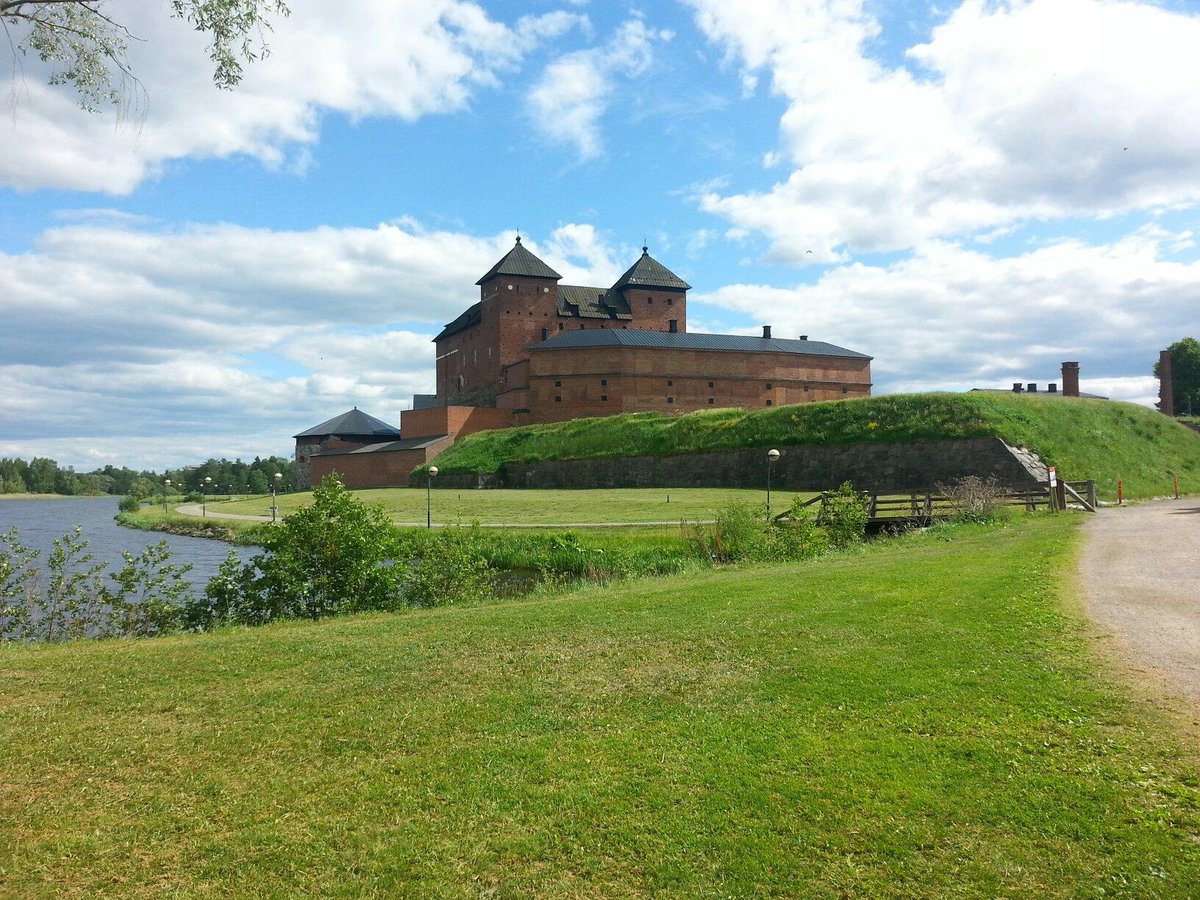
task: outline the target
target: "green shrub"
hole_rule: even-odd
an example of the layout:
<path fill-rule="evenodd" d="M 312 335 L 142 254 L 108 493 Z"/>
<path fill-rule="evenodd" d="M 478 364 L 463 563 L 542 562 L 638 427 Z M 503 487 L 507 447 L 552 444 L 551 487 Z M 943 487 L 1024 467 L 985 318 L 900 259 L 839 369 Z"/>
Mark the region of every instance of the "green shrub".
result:
<path fill-rule="evenodd" d="M 815 523 L 823 528 L 832 547 L 837 548 L 845 547 L 863 540 L 868 519 L 866 508 L 861 496 L 847 480 L 837 490 L 826 494 Z"/>
<path fill-rule="evenodd" d="M 118 508 L 120 512 L 131 513 L 138 512 L 141 507 L 141 502 L 139 498 L 131 494 L 122 497 L 119 503 Z"/>
<path fill-rule="evenodd" d="M 491 593 L 491 580 L 477 527 L 461 528 L 441 528 L 425 540 L 409 542 L 405 555 L 411 560 L 405 576 L 403 594 L 406 601 L 413 605 L 425 607 L 440 606 L 483 599 Z"/>

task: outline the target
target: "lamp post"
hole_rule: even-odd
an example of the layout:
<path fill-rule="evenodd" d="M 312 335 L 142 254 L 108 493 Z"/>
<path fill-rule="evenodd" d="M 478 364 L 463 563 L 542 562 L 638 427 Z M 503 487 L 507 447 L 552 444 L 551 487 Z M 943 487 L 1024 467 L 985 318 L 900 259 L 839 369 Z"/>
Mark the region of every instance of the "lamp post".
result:
<path fill-rule="evenodd" d="M 435 466 L 431 466 L 427 471 L 427 529 L 431 527 L 431 489 L 432 479 L 437 476 L 439 469 Z"/>
<path fill-rule="evenodd" d="M 208 488 L 212 483 L 211 477 L 207 476 L 203 479 L 202 488 L 202 517 L 206 517 L 206 508 L 207 492 Z"/>
<path fill-rule="evenodd" d="M 770 449 L 767 454 L 767 476 L 766 503 L 767 517 L 770 521 L 771 513 L 771 482 L 773 465 L 780 457 L 780 452 L 776 449 Z"/>
<path fill-rule="evenodd" d="M 162 493 L 163 499 L 162 503 L 163 507 L 163 512 L 167 513 L 167 493 L 172 483 L 171 479 L 164 479 Z"/>
<path fill-rule="evenodd" d="M 272 522 L 275 523 L 277 514 L 277 491 L 282 479 L 282 473 L 275 472 L 271 482 L 272 504 L 271 508 L 272 516 Z"/>

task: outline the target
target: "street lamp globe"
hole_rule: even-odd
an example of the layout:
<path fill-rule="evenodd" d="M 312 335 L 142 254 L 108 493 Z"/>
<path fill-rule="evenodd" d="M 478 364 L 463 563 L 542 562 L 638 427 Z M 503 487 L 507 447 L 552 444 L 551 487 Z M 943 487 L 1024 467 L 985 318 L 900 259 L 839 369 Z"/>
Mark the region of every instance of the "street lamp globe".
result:
<path fill-rule="evenodd" d="M 430 477 L 435 477 L 438 475 L 439 471 L 438 467 L 432 466 L 428 469 Z"/>

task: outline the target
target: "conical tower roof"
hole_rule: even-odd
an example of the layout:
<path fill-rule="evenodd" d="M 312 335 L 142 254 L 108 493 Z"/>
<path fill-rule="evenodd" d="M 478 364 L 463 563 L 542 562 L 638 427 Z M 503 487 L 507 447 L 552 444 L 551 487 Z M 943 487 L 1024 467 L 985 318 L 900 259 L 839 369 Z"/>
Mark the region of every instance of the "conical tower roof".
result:
<path fill-rule="evenodd" d="M 338 435 L 362 437 L 367 436 L 375 436 L 384 439 L 400 437 L 399 429 L 361 411 L 355 408 L 294 436 L 295 438 L 308 437 L 323 437 L 331 435 Z"/>
<path fill-rule="evenodd" d="M 499 275 L 545 278 L 559 280 L 562 276 L 521 245 L 521 237 L 517 236 L 515 246 L 485 274 L 476 284 L 481 285 L 492 278 Z"/>
<path fill-rule="evenodd" d="M 679 290 L 687 290 L 692 287 L 649 255 L 647 246 L 643 246 L 642 256 L 613 286 L 613 290 L 623 290 L 629 287 L 655 288 Z"/>

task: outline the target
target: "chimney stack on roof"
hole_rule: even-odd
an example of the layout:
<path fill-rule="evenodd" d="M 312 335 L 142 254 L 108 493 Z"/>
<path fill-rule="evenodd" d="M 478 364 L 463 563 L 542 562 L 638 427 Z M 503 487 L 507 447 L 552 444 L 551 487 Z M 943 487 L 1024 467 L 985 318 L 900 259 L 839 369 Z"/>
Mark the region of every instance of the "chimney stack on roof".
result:
<path fill-rule="evenodd" d="M 1079 383 L 1079 363 L 1076 361 L 1064 361 L 1062 364 L 1062 395 L 1069 397 L 1078 397 L 1080 394 Z"/>
<path fill-rule="evenodd" d="M 808 340 L 808 336 L 807 334 L 803 334 L 798 337 L 802 341 L 806 341 Z"/>
<path fill-rule="evenodd" d="M 1018 382 L 1014 382 L 1012 386 L 1012 391 L 1016 393 L 1020 393 L 1023 389 L 1022 387 L 1022 383 Z"/>
<path fill-rule="evenodd" d="M 772 335 L 771 334 L 772 326 L 768 325 L 764 325 L 763 330 L 762 337 L 765 339 L 770 339 Z"/>

